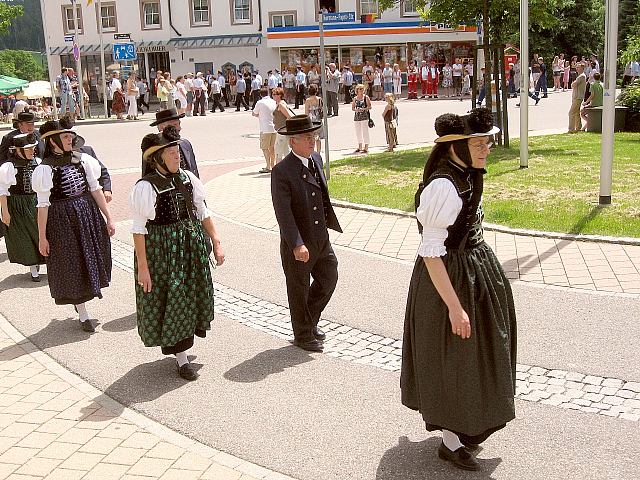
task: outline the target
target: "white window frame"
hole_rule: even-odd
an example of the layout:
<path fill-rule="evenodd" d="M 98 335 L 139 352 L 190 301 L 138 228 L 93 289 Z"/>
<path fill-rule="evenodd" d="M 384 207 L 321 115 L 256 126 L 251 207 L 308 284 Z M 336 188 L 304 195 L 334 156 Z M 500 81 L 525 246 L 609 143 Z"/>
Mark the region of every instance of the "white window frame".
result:
<path fill-rule="evenodd" d="M 101 22 L 102 32 L 107 33 L 117 32 L 118 28 L 117 19 L 117 11 L 115 2 L 108 3 L 100 4 L 100 9 L 96 3 L 96 7 L 98 15 L 97 21 Z M 102 9 L 110 9 L 111 7 L 113 10 L 113 15 L 107 15 L 106 17 L 102 15 Z M 113 26 L 105 26 L 104 21 L 109 19 L 113 17 Z"/>
<path fill-rule="evenodd" d="M 415 9 L 417 8 L 416 4 L 416 0 L 401 0 L 401 17 L 417 17 L 421 14 Z M 407 9 L 407 4 L 409 4 L 409 9 Z"/>
<path fill-rule="evenodd" d="M 62 5 L 63 26 L 65 34 L 72 34 L 75 32 L 72 18 L 69 17 L 68 12 L 73 10 L 73 5 Z M 76 15 L 77 13 L 76 21 L 77 31 L 80 36 L 84 33 L 84 25 L 82 17 L 82 9 L 81 5 L 76 4 Z"/>
<path fill-rule="evenodd" d="M 143 30 L 157 30 L 162 29 L 161 1 L 157 0 L 144 0 L 140 2 L 141 18 L 141 25 Z M 157 15 L 158 19 L 158 23 L 147 23 L 147 14 L 146 7 L 153 4 L 157 5 L 157 12 L 151 12 L 150 15 Z"/>
<path fill-rule="evenodd" d="M 211 0 L 189 0 L 190 8 L 191 12 L 191 26 L 211 26 Z M 202 15 L 199 21 L 195 15 L 199 13 Z M 206 18 L 202 20 L 202 16 L 206 16 Z M 198 8 L 195 6 L 198 5 Z"/>
<path fill-rule="evenodd" d="M 359 14 L 361 15 L 370 14 L 374 14 L 379 17 L 379 5 L 378 0 L 358 0 Z M 374 11 L 371 11 L 372 7 L 376 7 Z M 362 8 L 365 6 L 366 4 L 366 8 Z"/>
<path fill-rule="evenodd" d="M 232 25 L 245 24 L 252 24 L 252 0 L 230 0 L 231 15 Z M 237 12 L 242 12 L 246 9 L 247 13 L 247 18 L 237 18 Z M 246 6 L 242 6 L 238 7 L 236 3 L 246 3 Z"/>
<path fill-rule="evenodd" d="M 280 27 L 297 26 L 297 11 L 280 11 L 278 12 L 270 12 L 270 27 Z M 289 17 L 290 16 L 292 20 L 292 25 L 286 25 L 285 21 L 285 17 Z M 280 25 L 275 25 L 274 18 L 280 17 L 282 24 Z"/>

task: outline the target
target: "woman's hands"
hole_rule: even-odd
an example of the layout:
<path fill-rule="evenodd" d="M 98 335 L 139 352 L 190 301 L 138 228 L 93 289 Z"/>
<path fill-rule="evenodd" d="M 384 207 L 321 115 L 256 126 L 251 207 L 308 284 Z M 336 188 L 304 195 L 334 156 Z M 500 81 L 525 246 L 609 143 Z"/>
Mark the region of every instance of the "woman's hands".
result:
<path fill-rule="evenodd" d="M 49 256 L 50 250 L 49 243 L 47 239 L 45 238 L 40 238 L 39 241 L 39 251 L 42 256 L 47 257 Z"/>
<path fill-rule="evenodd" d="M 107 229 L 107 231 L 110 237 L 114 235 L 115 233 L 115 223 L 114 225 L 113 221 L 110 220 L 106 223 Z"/>
<path fill-rule="evenodd" d="M 139 285 L 143 288 L 143 293 L 147 293 L 151 292 L 152 287 L 152 283 L 150 275 L 148 268 L 142 268 L 138 267 L 138 276 L 137 280 Z"/>
<path fill-rule="evenodd" d="M 220 266 L 224 263 L 225 259 L 225 255 L 224 250 L 219 242 L 213 245 L 213 254 L 216 261 L 216 266 Z"/>
<path fill-rule="evenodd" d="M 468 315 L 464 309 L 461 306 L 459 310 L 449 310 L 449 318 L 451 325 L 452 333 L 459 336 L 463 339 L 467 339 L 471 337 L 471 328 L 470 321 Z"/>

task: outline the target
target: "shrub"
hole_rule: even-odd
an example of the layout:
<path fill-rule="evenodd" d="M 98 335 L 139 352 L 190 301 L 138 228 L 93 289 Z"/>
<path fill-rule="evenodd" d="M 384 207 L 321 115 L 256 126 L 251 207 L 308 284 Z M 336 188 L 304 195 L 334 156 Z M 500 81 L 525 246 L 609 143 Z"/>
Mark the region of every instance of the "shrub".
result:
<path fill-rule="evenodd" d="M 625 130 L 636 132 L 640 132 L 640 80 L 636 79 L 624 89 L 623 89 L 616 102 L 618 105 L 622 105 L 628 108 L 625 125 Z"/>

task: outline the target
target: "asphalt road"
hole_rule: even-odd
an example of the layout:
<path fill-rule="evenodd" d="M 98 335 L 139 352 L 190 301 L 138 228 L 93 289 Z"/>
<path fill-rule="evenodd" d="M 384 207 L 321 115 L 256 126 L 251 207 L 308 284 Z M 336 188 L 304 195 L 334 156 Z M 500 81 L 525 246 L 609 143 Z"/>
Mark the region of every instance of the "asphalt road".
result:
<path fill-rule="evenodd" d="M 219 316 L 207 340 L 197 340 L 193 352 L 202 377 L 195 383 L 186 383 L 177 378 L 173 360 L 161 356 L 159 349 L 143 348 L 136 331 L 132 275 L 115 268 L 112 286 L 105 290 L 105 299 L 91 302 L 90 313 L 102 322 L 97 334 L 90 336 L 80 331 L 71 308 L 53 305 L 46 283 L 34 284 L 2 255 L 0 268 L 0 312 L 40 348 L 110 396 L 179 431 L 219 449 L 304 480 L 459 478 L 460 472 L 436 459 L 437 438 L 425 432 L 419 415 L 400 406 L 398 374 L 317 354 L 309 354 L 281 340 Z M 467 475 L 471 478 L 522 479 L 563 478 L 587 479 L 632 478 L 639 472 L 638 423 L 518 401 L 518 418 L 488 440 L 479 456 L 484 471 Z M 563 291 L 515 286 L 520 324 L 520 362 L 556 368 L 570 368 L 587 373 L 600 373 L 628 379 L 639 379 L 637 349 L 628 348 L 630 338 L 639 338 L 631 320 L 638 318 L 637 306 L 604 296 L 581 296 Z M 324 317 L 363 329 L 399 338 L 410 265 L 339 248 L 340 285 Z M 275 235 L 217 220 L 227 249 L 228 263 L 214 273 L 216 281 L 281 304 L 286 304 Z M 617 316 L 589 318 L 589 311 L 604 312 L 610 307 Z"/>

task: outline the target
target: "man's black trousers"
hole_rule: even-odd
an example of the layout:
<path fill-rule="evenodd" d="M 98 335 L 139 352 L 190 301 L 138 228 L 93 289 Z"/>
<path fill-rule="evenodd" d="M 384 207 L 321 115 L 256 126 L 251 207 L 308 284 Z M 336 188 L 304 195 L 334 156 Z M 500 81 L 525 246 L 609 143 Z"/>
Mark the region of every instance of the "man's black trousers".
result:
<path fill-rule="evenodd" d="M 322 312 L 328 303 L 336 287 L 338 276 L 338 262 L 328 238 L 320 249 L 310 248 L 310 259 L 306 263 L 295 260 L 293 252 L 285 242 L 281 240 L 281 258 L 286 281 L 288 300 L 293 330 L 295 339 L 302 342 L 314 340 L 313 330 L 317 325 Z"/>

